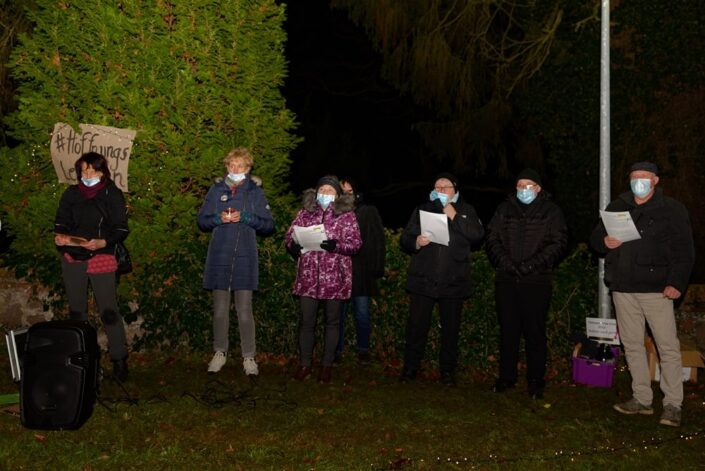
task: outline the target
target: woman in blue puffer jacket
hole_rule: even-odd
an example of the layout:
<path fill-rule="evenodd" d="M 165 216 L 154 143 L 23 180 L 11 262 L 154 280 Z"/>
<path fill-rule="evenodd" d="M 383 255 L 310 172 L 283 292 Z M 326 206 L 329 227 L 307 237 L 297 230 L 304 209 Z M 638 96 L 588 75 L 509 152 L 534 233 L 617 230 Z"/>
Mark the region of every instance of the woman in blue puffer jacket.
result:
<path fill-rule="evenodd" d="M 263 191 L 249 175 L 254 160 L 246 148 L 236 148 L 229 152 L 224 159 L 227 175 L 215 183 L 207 193 L 205 201 L 198 214 L 198 224 L 201 230 L 213 232 L 209 247 L 204 273 L 203 288 L 213 291 L 214 309 L 213 327 L 214 333 L 213 346 L 215 353 L 208 367 L 208 373 L 217 373 L 225 365 L 229 344 L 229 314 L 232 291 L 237 312 L 244 372 L 249 376 L 259 375 L 256 361 L 255 326 L 252 308 L 252 292 L 258 288 L 258 255 L 256 235 L 270 235 L 274 229 L 273 217 Z"/>

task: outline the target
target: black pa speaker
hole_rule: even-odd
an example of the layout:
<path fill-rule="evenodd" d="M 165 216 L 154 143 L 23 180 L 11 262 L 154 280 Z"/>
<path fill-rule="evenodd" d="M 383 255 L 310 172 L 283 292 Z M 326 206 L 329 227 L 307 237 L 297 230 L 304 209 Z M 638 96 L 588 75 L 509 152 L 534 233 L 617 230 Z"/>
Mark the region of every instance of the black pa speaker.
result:
<path fill-rule="evenodd" d="M 48 430 L 79 429 L 92 414 L 98 388 L 100 352 L 95 329 L 88 322 L 69 320 L 60 320 L 34 324 L 28 330 L 22 362 L 22 374 L 20 384 L 20 408 L 22 424 L 27 428 Z"/>

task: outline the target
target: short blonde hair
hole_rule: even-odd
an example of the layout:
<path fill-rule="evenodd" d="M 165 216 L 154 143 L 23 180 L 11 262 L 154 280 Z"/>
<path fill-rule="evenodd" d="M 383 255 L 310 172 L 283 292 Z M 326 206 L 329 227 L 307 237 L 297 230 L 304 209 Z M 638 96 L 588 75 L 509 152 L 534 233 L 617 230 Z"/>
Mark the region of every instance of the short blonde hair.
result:
<path fill-rule="evenodd" d="M 227 167 L 232 161 L 240 159 L 243 160 L 248 167 L 253 167 L 253 158 L 248 149 L 243 147 L 238 147 L 240 148 L 235 148 L 228 152 L 228 153 L 223 160 L 224 165 Z"/>

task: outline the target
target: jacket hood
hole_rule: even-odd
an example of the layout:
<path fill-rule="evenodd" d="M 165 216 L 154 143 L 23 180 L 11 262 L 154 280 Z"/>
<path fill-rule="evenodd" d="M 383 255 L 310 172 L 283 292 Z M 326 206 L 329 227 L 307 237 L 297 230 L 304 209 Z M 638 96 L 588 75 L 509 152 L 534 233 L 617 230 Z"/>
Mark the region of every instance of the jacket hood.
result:
<path fill-rule="evenodd" d="M 354 195 L 344 194 L 336 197 L 332 205 L 334 214 L 336 215 L 355 210 L 354 207 L 355 200 Z M 315 212 L 317 205 L 317 198 L 316 200 L 317 193 L 315 189 L 311 188 L 304 191 L 302 196 L 303 202 L 303 207 L 306 211 Z"/>

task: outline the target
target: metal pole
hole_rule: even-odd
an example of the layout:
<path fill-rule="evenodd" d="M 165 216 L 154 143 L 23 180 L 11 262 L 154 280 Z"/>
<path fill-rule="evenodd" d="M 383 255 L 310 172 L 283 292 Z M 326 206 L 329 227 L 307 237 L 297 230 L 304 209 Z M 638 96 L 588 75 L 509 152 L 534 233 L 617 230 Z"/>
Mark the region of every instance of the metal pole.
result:
<path fill-rule="evenodd" d="M 604 209 L 609 203 L 611 198 L 610 177 L 610 26 L 610 0 L 602 0 L 601 9 L 601 60 L 600 93 L 600 158 L 599 181 L 599 208 Z M 612 318 L 611 302 L 608 290 L 604 283 L 604 259 L 600 259 L 598 269 L 598 287 L 599 309 L 598 314 L 599 318 Z"/>

